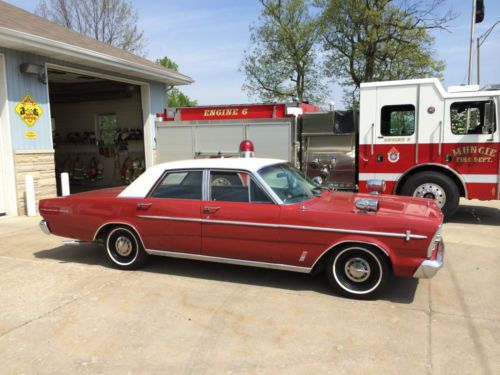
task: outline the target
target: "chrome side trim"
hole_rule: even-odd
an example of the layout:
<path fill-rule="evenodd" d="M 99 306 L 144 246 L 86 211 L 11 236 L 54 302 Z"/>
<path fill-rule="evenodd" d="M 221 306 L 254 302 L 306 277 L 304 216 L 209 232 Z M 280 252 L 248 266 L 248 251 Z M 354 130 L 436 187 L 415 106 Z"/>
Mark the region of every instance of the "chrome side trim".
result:
<path fill-rule="evenodd" d="M 390 258 L 389 254 L 384 248 L 377 244 L 365 241 L 353 240 L 343 240 L 345 241 L 341 241 L 329 246 L 327 249 L 322 252 L 320 256 L 318 256 L 316 260 L 312 266 L 313 269 L 316 265 L 322 258 L 325 254 L 333 248 L 345 243 L 360 244 L 365 244 L 373 246 L 381 250 L 386 256 Z"/>
<path fill-rule="evenodd" d="M 50 229 L 46 220 L 42 220 L 39 222 L 39 226 L 41 230 L 41 231 L 47 235 L 50 235 L 51 233 Z"/>
<path fill-rule="evenodd" d="M 281 226 L 282 225 L 276 224 L 272 224 L 260 223 L 252 222 L 230 221 L 223 220 L 209 219 L 202 219 L 202 223 L 207 223 L 232 225 L 241 226 L 263 227 L 274 228 L 280 228 Z"/>
<path fill-rule="evenodd" d="M 342 233 L 361 234 L 377 236 L 391 237 L 402 238 L 406 238 L 408 234 L 404 233 L 381 232 L 371 231 L 354 230 L 335 228 L 313 227 L 305 226 L 283 225 L 279 225 L 280 228 L 293 229 L 298 229 L 316 231 L 333 232 Z M 411 239 L 425 239 L 428 237 L 424 235 L 413 235 L 409 235 Z"/>
<path fill-rule="evenodd" d="M 146 219 L 162 220 L 175 221 L 195 222 L 202 222 L 203 220 L 204 219 L 192 218 L 188 218 L 176 217 L 166 216 L 146 215 L 136 215 L 136 217 Z"/>
<path fill-rule="evenodd" d="M 381 232 L 371 231 L 355 230 L 336 228 L 315 227 L 307 226 L 288 225 L 278 224 L 273 224 L 249 222 L 209 219 L 187 218 L 182 218 L 166 216 L 140 215 L 136 216 L 140 218 L 162 220 L 196 222 L 218 224 L 242 226 L 266 227 L 270 228 L 293 229 L 314 231 L 331 232 L 369 235 L 410 239 L 426 239 L 428 236 L 422 235 L 411 234 L 405 233 Z"/>
<path fill-rule="evenodd" d="M 446 165 L 437 163 L 427 163 L 423 164 L 415 165 L 407 170 L 396 179 L 394 189 L 393 187 L 393 192 L 397 191 L 398 190 L 400 181 L 410 172 L 418 168 L 420 168 L 428 166 L 436 166 L 447 170 L 453 173 L 459 180 L 461 182 L 464 189 L 465 194 L 465 198 L 469 199 L 468 198 L 468 195 L 467 186 L 465 181 L 462 176 L 458 173 L 452 168 Z"/>
<path fill-rule="evenodd" d="M 169 257 L 185 259 L 198 260 L 210 262 L 229 264 L 258 267 L 261 268 L 283 270 L 302 273 L 309 273 L 312 269 L 308 267 L 301 267 L 283 264 L 277 264 L 265 262 L 254 261 L 230 258 L 208 256 L 204 255 L 188 253 L 182 253 L 169 251 L 146 249 L 146 252 L 151 255 L 155 255 Z"/>
<path fill-rule="evenodd" d="M 64 213 L 69 213 L 69 210 L 67 209 L 61 209 L 41 208 L 40 211 L 43 212 L 47 212 Z"/>

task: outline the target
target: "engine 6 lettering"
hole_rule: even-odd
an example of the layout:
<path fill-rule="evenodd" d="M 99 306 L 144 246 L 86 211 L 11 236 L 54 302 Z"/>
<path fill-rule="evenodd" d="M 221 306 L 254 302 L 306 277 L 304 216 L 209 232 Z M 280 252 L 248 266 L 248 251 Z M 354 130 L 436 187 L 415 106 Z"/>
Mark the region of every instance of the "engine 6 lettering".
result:
<path fill-rule="evenodd" d="M 208 109 L 204 110 L 203 115 L 203 117 L 208 117 L 229 116 L 236 116 L 240 115 L 240 108 L 221 108 L 217 109 Z M 248 109 L 244 107 L 241 111 L 241 115 L 245 115 L 248 113 Z"/>
<path fill-rule="evenodd" d="M 472 146 L 464 146 L 455 148 L 451 150 L 452 155 L 457 163 L 491 163 L 497 155 L 497 149 L 491 147 L 483 146 Z"/>

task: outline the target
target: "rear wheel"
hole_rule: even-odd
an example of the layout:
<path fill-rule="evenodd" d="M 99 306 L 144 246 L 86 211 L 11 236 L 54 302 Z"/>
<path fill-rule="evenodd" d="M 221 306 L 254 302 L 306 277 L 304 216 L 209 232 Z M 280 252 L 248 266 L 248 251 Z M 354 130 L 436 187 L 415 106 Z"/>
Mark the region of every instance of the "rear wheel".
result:
<path fill-rule="evenodd" d="M 375 249 L 368 245 L 356 244 L 343 247 L 332 253 L 326 267 L 326 275 L 331 285 L 336 292 L 346 297 L 358 299 L 372 299 L 379 295 L 386 286 L 389 275 L 389 267 L 385 258 Z"/>
<path fill-rule="evenodd" d="M 138 238 L 137 234 L 132 230 L 124 226 L 120 226 L 112 229 L 107 234 L 105 242 L 106 254 L 108 259 L 114 267 L 121 269 L 136 269 L 143 265 L 147 258 L 147 254 Z"/>
<path fill-rule="evenodd" d="M 401 194 L 403 195 L 427 198 L 434 199 L 437 205 L 442 211 L 446 218 L 450 217 L 455 213 L 459 205 L 460 193 L 456 184 L 447 176 L 441 173 L 432 171 L 421 173 L 419 173 L 412 176 L 405 182 L 401 190 Z"/>

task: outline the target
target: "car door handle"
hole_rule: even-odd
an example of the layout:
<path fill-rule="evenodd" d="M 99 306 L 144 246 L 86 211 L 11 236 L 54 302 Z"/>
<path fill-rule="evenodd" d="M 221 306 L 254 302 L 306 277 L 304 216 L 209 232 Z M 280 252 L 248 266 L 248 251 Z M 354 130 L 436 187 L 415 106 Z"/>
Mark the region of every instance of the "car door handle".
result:
<path fill-rule="evenodd" d="M 220 207 L 209 206 L 205 206 L 203 209 L 203 213 L 206 214 L 213 214 L 220 210 Z"/>
<path fill-rule="evenodd" d="M 149 209 L 152 204 L 153 203 L 137 203 L 137 209 L 141 210 L 145 210 Z"/>

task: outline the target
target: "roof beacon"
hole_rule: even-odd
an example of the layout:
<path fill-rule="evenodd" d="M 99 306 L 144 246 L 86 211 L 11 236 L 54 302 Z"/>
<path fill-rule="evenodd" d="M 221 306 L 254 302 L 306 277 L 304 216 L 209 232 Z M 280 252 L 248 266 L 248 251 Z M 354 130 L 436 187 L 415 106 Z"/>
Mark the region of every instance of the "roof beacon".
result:
<path fill-rule="evenodd" d="M 249 140 L 244 140 L 240 143 L 239 148 L 239 153 L 240 157 L 249 158 L 251 157 L 255 157 L 254 147 L 253 143 Z"/>

